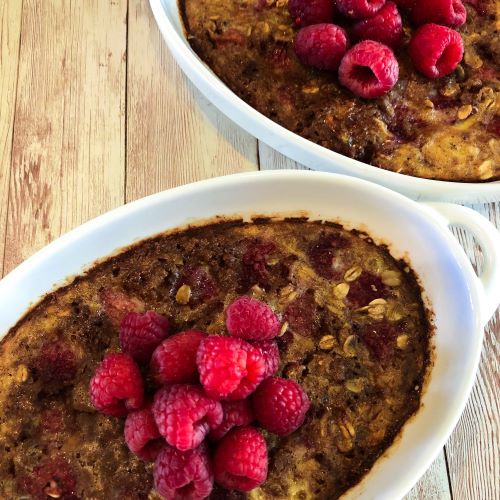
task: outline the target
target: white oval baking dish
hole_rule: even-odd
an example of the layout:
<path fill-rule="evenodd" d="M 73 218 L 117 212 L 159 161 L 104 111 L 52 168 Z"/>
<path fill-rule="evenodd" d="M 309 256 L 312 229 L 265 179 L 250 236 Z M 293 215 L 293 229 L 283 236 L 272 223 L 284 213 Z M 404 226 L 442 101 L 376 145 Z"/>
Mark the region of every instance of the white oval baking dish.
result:
<path fill-rule="evenodd" d="M 500 302 L 500 235 L 491 223 L 472 210 L 451 204 L 424 204 L 415 202 L 387 189 L 356 178 L 320 172 L 294 171 L 272 171 L 221 177 L 165 191 L 119 208 L 81 226 L 52 243 L 27 260 L 0 282 L 0 340 L 37 299 L 72 276 L 79 274 L 96 260 L 108 256 L 123 247 L 166 230 L 218 216 L 247 218 L 253 215 L 306 215 L 313 219 L 337 221 L 350 228 L 365 230 L 378 242 L 387 243 L 394 257 L 407 259 L 419 277 L 435 316 L 435 361 L 423 399 L 423 406 L 405 426 L 401 436 L 376 464 L 360 484 L 347 493 L 345 498 L 382 499 L 400 498 L 408 491 L 429 466 L 446 441 L 461 414 L 471 389 L 479 360 L 484 326 Z M 463 225 L 474 233 L 483 250 L 484 273 L 478 278 L 464 252 L 447 227 L 450 223 Z"/>
<path fill-rule="evenodd" d="M 181 68 L 197 88 L 216 106 L 231 119 L 248 132 L 283 154 L 302 164 L 314 169 L 351 175 L 378 183 L 418 200 L 436 200 L 462 202 L 466 203 L 496 201 L 500 200 L 500 182 L 482 183 L 459 183 L 431 180 L 404 175 L 378 168 L 342 155 L 318 145 L 288 130 L 269 119 L 251 107 L 238 97 L 205 65 L 191 48 L 184 35 L 177 0 L 149 0 L 152 10 L 165 41 Z"/>

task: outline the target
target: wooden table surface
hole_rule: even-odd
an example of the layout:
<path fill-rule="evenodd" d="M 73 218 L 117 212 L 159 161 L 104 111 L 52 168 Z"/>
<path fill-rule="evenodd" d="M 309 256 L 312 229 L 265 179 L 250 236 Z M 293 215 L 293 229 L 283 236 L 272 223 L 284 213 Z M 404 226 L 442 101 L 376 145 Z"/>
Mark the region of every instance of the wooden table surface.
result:
<path fill-rule="evenodd" d="M 244 171 L 302 167 L 280 155 L 229 121 L 188 82 L 164 45 L 146 0 L 0 0 L 0 265 L 4 275 L 50 241 L 78 225 L 117 206 L 170 187 L 210 177 Z M 479 372 L 469 403 L 449 441 L 432 466 L 406 498 L 411 499 L 500 499 L 500 368 L 500 318 L 498 312 L 487 328 Z M 481 254 L 470 236 L 458 229 L 456 234 L 474 263 Z M 500 227 L 500 203 L 473 206 Z"/>

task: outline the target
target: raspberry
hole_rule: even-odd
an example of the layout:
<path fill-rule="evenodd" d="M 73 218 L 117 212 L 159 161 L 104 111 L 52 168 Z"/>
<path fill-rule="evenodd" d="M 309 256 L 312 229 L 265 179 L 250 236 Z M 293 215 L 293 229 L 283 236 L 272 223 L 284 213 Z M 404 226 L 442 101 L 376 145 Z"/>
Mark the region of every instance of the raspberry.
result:
<path fill-rule="evenodd" d="M 281 326 L 279 319 L 269 306 L 265 303 L 258 300 L 243 296 L 232 302 L 226 309 L 226 326 L 230 335 L 248 340 L 264 340 L 273 338 L 279 334 Z"/>
<path fill-rule="evenodd" d="M 266 369 L 264 359 L 260 351 L 241 339 L 218 336 L 213 335 L 206 338 L 201 342 L 197 355 L 197 363 L 201 382 L 209 396 L 215 399 L 227 398 L 232 400 L 243 399 L 253 392 L 259 383 L 263 380 Z"/>
<path fill-rule="evenodd" d="M 233 430 L 221 441 L 215 452 L 214 461 L 214 472 L 215 480 L 222 488 L 247 492 L 262 484 L 267 479 L 268 461 L 267 448 L 265 440 L 259 431 L 251 427 L 245 427 Z"/>
<path fill-rule="evenodd" d="M 155 422 L 150 403 L 147 406 L 139 410 L 129 413 L 125 421 L 124 430 L 124 434 L 125 440 L 131 452 L 143 460 L 148 461 L 154 461 L 165 443 L 160 434 Z"/>
<path fill-rule="evenodd" d="M 429 78 L 437 78 L 445 76 L 451 73 L 457 66 L 462 59 L 464 52 L 464 46 L 463 41 L 459 33 L 449 28 L 435 24 L 426 24 L 418 29 L 413 36 L 410 42 L 409 51 L 411 59 L 416 69 Z"/>
<path fill-rule="evenodd" d="M 145 308 L 145 304 L 140 300 L 134 297 L 131 297 L 116 289 L 112 288 L 103 288 L 100 293 L 100 300 L 105 312 L 108 316 L 114 326 L 118 328 L 126 314 L 130 312 L 144 312 Z"/>
<path fill-rule="evenodd" d="M 288 9 L 296 25 L 301 26 L 305 26 L 329 22 L 331 22 L 334 16 L 334 4 L 333 0 L 288 0 Z"/>
<path fill-rule="evenodd" d="M 77 362 L 75 354 L 70 345 L 61 339 L 43 344 L 37 356 L 34 361 L 34 367 L 40 378 L 46 384 L 54 384 L 61 386 L 68 384 L 74 379 L 77 371 Z"/>
<path fill-rule="evenodd" d="M 189 303 L 194 306 L 195 306 L 208 301 L 215 297 L 218 291 L 217 285 L 207 270 L 198 266 L 185 266 L 179 283 L 181 285 L 188 285 L 190 288 L 190 294 Z"/>
<path fill-rule="evenodd" d="M 399 76 L 399 66 L 394 54 L 390 48 L 378 42 L 369 40 L 365 40 L 352 47 L 345 55 L 339 67 L 339 82 L 357 95 L 364 98 L 369 99 L 380 97 L 387 93 L 393 88 L 397 81 Z"/>
<path fill-rule="evenodd" d="M 361 339 L 378 360 L 385 361 L 394 353 L 394 341 L 396 336 L 396 332 L 394 326 L 385 321 L 381 321 L 363 326 L 359 333 Z"/>
<path fill-rule="evenodd" d="M 125 416 L 128 411 L 135 410 L 141 407 L 143 402 L 143 383 L 139 369 L 137 365 L 129 355 L 120 353 L 111 353 L 106 355 L 104 359 L 97 367 L 95 373 L 90 382 L 90 395 L 91 401 L 96 409 L 107 415 L 114 416 Z"/>
<path fill-rule="evenodd" d="M 259 349 L 263 356 L 266 368 L 264 378 L 274 375 L 278 369 L 280 361 L 280 356 L 278 346 L 276 342 L 271 340 L 266 340 L 264 341 L 254 342 L 253 345 L 255 348 Z"/>
<path fill-rule="evenodd" d="M 347 300 L 351 305 L 357 308 L 368 305 L 371 301 L 377 298 L 387 298 L 389 294 L 389 290 L 383 283 L 381 278 L 367 271 L 363 271 L 359 277 L 350 284 Z"/>
<path fill-rule="evenodd" d="M 242 258 L 241 290 L 246 290 L 256 284 L 265 288 L 268 286 L 270 274 L 267 263 L 267 257 L 271 254 L 276 251 L 276 245 L 272 242 L 255 239 L 250 242 Z M 288 45 L 277 44 L 271 48 L 268 57 L 272 65 L 278 67 L 285 67 L 290 63 L 290 59 L 288 55 Z"/>
<path fill-rule="evenodd" d="M 186 451 L 181 451 L 166 445 L 159 454 L 155 462 L 153 474 L 155 487 L 161 496 L 166 500 L 200 500 L 208 497 L 212 491 L 213 485 L 213 473 L 206 445 L 202 444 L 201 446 L 195 449 Z"/>
<path fill-rule="evenodd" d="M 196 357 L 200 342 L 206 336 L 203 332 L 195 330 L 188 330 L 174 335 L 165 340 L 157 347 L 152 356 L 150 367 L 153 378 L 158 384 L 177 383 L 196 383 L 199 378 L 196 362 Z"/>
<path fill-rule="evenodd" d="M 149 311 L 144 313 L 129 312 L 122 321 L 119 334 L 120 344 L 122 351 L 131 356 L 139 363 L 144 363 L 148 362 L 153 352 L 160 342 L 168 335 L 169 325 L 167 318 L 153 311 Z"/>
<path fill-rule="evenodd" d="M 289 325 L 290 328 L 293 332 L 305 337 L 313 335 L 318 328 L 319 324 L 319 320 L 317 312 L 317 305 L 314 299 L 314 292 L 309 291 L 299 296 L 289 304 L 285 310 L 284 316 Z M 281 342 L 282 337 L 280 337 Z"/>
<path fill-rule="evenodd" d="M 310 407 L 310 402 L 307 395 L 299 384 L 293 380 L 276 377 L 270 377 L 263 382 L 258 388 L 252 398 L 254 411 L 256 417 L 259 423 L 267 430 L 278 435 L 283 436 L 290 434 L 299 428 L 304 421 L 306 414 Z"/>
<path fill-rule="evenodd" d="M 396 6 L 393 2 L 387 2 L 382 9 L 377 12 L 373 17 L 361 21 L 354 25 L 353 32 L 358 39 L 363 40 L 367 39 L 377 41 L 394 48 L 400 46 L 403 40 L 403 26 L 401 17 Z"/>
<path fill-rule="evenodd" d="M 362 19 L 371 17 L 382 8 L 385 3 L 385 0 L 337 0 L 336 5 L 339 11 L 348 17 L 356 19 Z"/>
<path fill-rule="evenodd" d="M 76 485 L 75 475 L 72 467 L 64 458 L 57 456 L 45 461 L 35 467 L 31 474 L 21 475 L 18 480 L 18 487 L 21 492 L 29 494 L 35 500 L 45 500 L 48 498 L 56 498 L 64 500 L 76 500 L 77 497 L 75 493 Z"/>
<path fill-rule="evenodd" d="M 303 64 L 315 67 L 319 69 L 334 71 L 338 69 L 341 60 L 346 51 L 349 44 L 346 33 L 343 29 L 336 25 L 332 24 L 319 24 L 308 26 L 300 30 L 295 37 L 294 48 L 296 55 Z"/>
<path fill-rule="evenodd" d="M 464 24 L 467 18 L 467 12 L 461 0 L 417 0 L 412 11 L 412 20 L 418 25 L 422 25 L 428 23 L 434 23 L 452 27 L 458 27 Z"/>
<path fill-rule="evenodd" d="M 165 437 L 167 443 L 182 451 L 197 448 L 210 430 L 219 426 L 223 418 L 223 412 L 220 403 L 207 397 L 200 387 L 186 384 L 177 384 L 160 389 L 155 395 L 152 409 L 155 420 L 161 435 Z"/>
<path fill-rule="evenodd" d="M 334 260 L 338 249 L 346 248 L 350 244 L 343 236 L 338 233 L 322 233 L 319 237 L 317 241 L 311 244 L 308 250 L 308 258 L 318 275 L 324 278 L 329 279 L 339 278 L 344 274 L 337 272 L 334 268 Z"/>
<path fill-rule="evenodd" d="M 248 400 L 241 400 L 239 401 L 225 401 L 221 402 L 224 414 L 223 419 L 221 424 L 210 432 L 209 437 L 214 441 L 218 441 L 230 431 L 233 427 L 237 427 L 249 425 L 254 419 L 252 408 Z"/>

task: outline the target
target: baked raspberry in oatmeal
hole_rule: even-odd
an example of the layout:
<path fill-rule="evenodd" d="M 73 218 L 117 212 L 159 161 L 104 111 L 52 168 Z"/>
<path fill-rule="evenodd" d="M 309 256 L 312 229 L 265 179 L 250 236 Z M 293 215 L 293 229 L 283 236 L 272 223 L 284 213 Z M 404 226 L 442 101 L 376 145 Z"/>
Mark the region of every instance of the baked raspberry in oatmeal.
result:
<path fill-rule="evenodd" d="M 346 230 L 335 224 L 292 219 L 282 221 L 226 222 L 175 232 L 144 241 L 99 264 L 67 286 L 48 295 L 15 326 L 0 344 L 0 498 L 63 499 L 106 498 L 132 499 L 163 498 L 298 498 L 333 499 L 357 483 L 390 445 L 408 418 L 417 410 L 429 359 L 430 327 L 415 276 L 404 262 L 395 261 L 384 246 L 376 246 L 366 234 Z"/>
<path fill-rule="evenodd" d="M 324 147 L 381 168 L 417 177 L 453 181 L 482 182 L 500 179 L 500 51 L 497 2 L 493 0 L 402 0 L 394 1 L 338 0 L 332 12 L 333 2 L 302 0 L 180 0 L 187 39 L 200 58 L 242 99 L 260 112 L 286 128 Z M 339 63 L 348 45 L 354 46 L 361 40 L 380 42 L 391 47 L 377 50 L 365 61 L 362 72 L 353 71 Z M 418 28 L 436 24 L 449 31 L 433 30 L 429 46 L 422 35 L 411 50 L 410 41 Z M 385 59 L 390 61 L 392 71 L 379 73 L 386 65 Z M 347 45 L 342 33 L 347 33 Z"/>

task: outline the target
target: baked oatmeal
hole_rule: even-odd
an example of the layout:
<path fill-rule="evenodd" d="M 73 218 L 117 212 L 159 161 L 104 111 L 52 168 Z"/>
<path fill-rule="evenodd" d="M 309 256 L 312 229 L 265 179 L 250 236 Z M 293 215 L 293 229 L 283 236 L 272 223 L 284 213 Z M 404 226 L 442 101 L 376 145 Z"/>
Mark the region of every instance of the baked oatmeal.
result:
<path fill-rule="evenodd" d="M 378 99 L 368 100 L 358 97 L 339 84 L 336 72 L 319 70 L 300 63 L 293 46 L 298 29 L 287 7 L 287 0 L 180 0 L 180 7 L 184 20 L 187 39 L 198 55 L 233 92 L 258 111 L 288 129 L 326 148 L 381 168 L 416 177 L 453 181 L 482 182 L 500 179 L 500 89 L 499 82 L 500 38 L 498 32 L 498 3 L 494 0 L 471 0 L 466 3 L 467 21 L 457 29 L 463 39 L 465 53 L 462 61 L 451 74 L 442 78 L 430 79 L 414 69 L 409 53 L 409 41 L 415 30 L 401 1 L 397 2 L 403 19 L 404 35 L 402 45 L 394 50 L 399 66 L 399 79 L 391 91 Z M 342 24 L 354 45 L 356 38 L 353 23 L 336 13 L 331 22 Z"/>
<path fill-rule="evenodd" d="M 340 225 L 293 219 L 272 222 L 264 219 L 248 223 L 234 221 L 193 228 L 146 240 L 97 265 L 69 285 L 45 296 L 8 334 L 0 344 L 0 450 L 0 497 L 33 499 L 148 498 L 152 489 L 152 464 L 139 459 L 125 446 L 123 420 L 97 412 L 89 398 L 89 383 L 103 357 L 119 350 L 118 324 L 125 311 L 154 311 L 168 319 L 156 323 L 160 329 L 169 325 L 170 334 L 187 330 L 209 334 L 225 334 L 225 309 L 238 297 L 249 296 L 268 304 L 280 321 L 270 326 L 278 333 L 279 375 L 300 384 L 310 401 L 303 425 L 286 437 L 263 431 L 269 452 L 268 480 L 248 494 L 223 490 L 216 484 L 210 498 L 300 498 L 335 499 L 361 479 L 392 442 L 410 416 L 419 408 L 422 386 L 429 363 L 430 327 L 416 278 L 404 262 L 393 259 L 385 247 L 375 245 L 366 234 L 343 229 Z M 146 400 L 153 383 L 146 367 L 144 371 Z M 153 378 L 158 379 L 158 367 L 153 367 Z"/>

